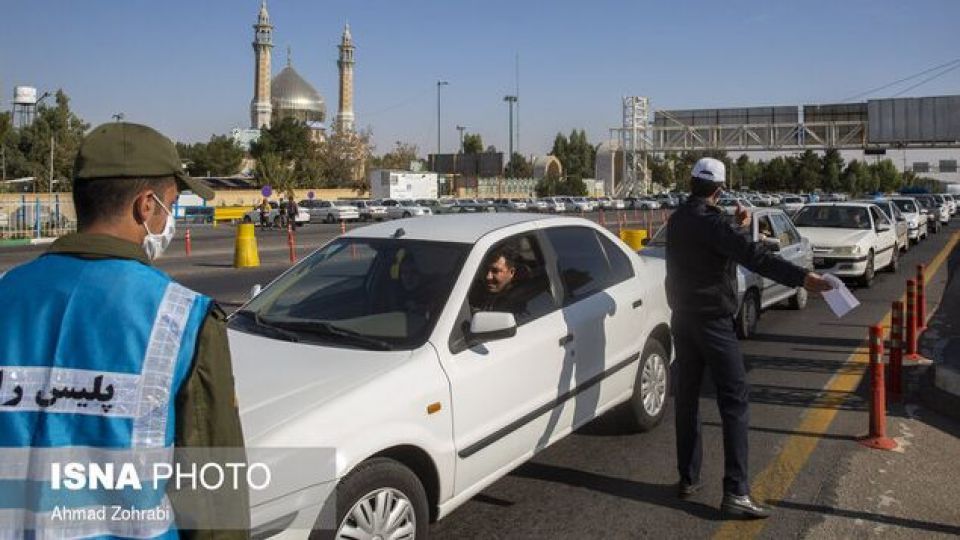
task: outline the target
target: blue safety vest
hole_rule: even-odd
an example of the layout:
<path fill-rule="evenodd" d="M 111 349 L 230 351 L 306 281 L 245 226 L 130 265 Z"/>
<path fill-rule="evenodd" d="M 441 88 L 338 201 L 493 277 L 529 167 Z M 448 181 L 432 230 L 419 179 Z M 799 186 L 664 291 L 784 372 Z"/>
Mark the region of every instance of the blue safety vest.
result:
<path fill-rule="evenodd" d="M 169 463 L 175 435 L 175 397 L 188 375 L 202 323 L 212 300 L 173 282 L 165 273 L 136 261 L 123 259 L 86 259 L 60 254 L 48 254 L 0 276 L 0 536 L 18 528 L 27 536 L 125 538 L 178 537 L 171 512 L 154 514 L 153 521 L 80 519 L 66 511 L 98 504 L 97 492 L 56 490 L 51 480 L 51 462 L 66 459 L 88 460 L 96 452 L 142 451 L 160 453 Z M 169 501 L 161 491 L 152 502 L 169 507 Z M 2 488 L 3 482 L 20 482 L 20 491 Z"/>

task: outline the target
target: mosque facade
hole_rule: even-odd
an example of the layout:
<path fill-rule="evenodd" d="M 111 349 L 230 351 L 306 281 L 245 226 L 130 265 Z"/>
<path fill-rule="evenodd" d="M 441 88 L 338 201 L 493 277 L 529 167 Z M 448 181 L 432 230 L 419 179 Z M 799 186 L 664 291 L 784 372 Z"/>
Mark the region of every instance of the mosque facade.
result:
<path fill-rule="evenodd" d="M 316 88 L 294 69 L 289 47 L 286 65 L 276 76 L 272 75 L 273 29 L 265 0 L 262 0 L 254 30 L 253 48 L 254 52 L 254 90 L 250 108 L 250 129 L 233 129 L 234 139 L 245 148 L 259 137 L 259 131 L 287 118 L 294 118 L 310 127 L 314 141 L 323 141 L 326 137 L 327 110 L 324 98 Z M 339 57 L 337 63 L 339 71 L 339 110 L 334 122 L 334 128 L 345 131 L 353 131 L 355 124 L 353 105 L 353 94 L 354 46 L 349 26 L 346 25 L 339 44 Z"/>

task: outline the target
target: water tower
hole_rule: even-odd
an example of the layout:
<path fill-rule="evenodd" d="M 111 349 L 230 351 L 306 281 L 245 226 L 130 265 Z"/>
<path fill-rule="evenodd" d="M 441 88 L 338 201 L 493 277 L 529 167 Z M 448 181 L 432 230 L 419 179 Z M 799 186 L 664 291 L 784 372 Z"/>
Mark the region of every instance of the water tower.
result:
<path fill-rule="evenodd" d="M 13 112 L 13 119 L 16 127 L 21 128 L 31 125 L 36 115 L 37 101 L 37 88 L 29 86 L 16 86 L 14 89 Z"/>

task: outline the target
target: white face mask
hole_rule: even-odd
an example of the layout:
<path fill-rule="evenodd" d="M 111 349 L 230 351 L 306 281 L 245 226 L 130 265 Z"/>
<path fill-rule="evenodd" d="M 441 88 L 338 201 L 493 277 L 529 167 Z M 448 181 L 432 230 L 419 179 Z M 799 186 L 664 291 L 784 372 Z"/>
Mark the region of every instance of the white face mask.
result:
<path fill-rule="evenodd" d="M 147 233 L 142 242 L 142 247 L 148 259 L 153 261 L 160 257 L 169 245 L 175 233 L 175 220 L 172 213 L 155 194 L 151 194 L 154 198 L 167 214 L 167 218 L 164 230 L 159 234 L 151 233 L 145 221 L 144 226 Z"/>

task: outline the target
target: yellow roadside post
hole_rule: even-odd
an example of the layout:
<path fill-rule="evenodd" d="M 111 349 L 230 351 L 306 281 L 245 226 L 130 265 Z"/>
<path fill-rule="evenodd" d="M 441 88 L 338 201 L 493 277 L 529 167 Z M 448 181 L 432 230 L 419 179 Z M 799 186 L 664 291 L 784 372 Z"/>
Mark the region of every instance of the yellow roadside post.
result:
<path fill-rule="evenodd" d="M 256 239 L 255 234 L 255 226 L 251 222 L 237 225 L 237 231 L 235 243 L 234 268 L 258 267 L 260 264 Z"/>
<path fill-rule="evenodd" d="M 640 251 L 643 247 L 643 242 L 647 237 L 647 231 L 642 229 L 625 229 L 620 231 L 620 239 L 622 240 L 635 251 Z"/>

